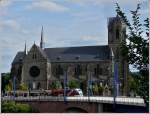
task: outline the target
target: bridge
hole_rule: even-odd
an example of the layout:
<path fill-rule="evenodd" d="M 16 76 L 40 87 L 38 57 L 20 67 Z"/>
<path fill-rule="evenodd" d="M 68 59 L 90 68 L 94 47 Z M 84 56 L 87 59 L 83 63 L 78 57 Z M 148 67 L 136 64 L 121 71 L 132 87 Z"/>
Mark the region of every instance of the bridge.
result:
<path fill-rule="evenodd" d="M 13 100 L 17 102 L 26 103 L 27 103 L 36 109 L 38 109 L 40 113 L 41 112 L 54 112 L 58 113 L 63 112 L 88 112 L 92 113 L 101 112 L 113 112 L 114 104 L 114 98 L 112 97 L 91 96 L 89 97 L 86 96 L 82 97 L 66 97 L 66 102 L 64 102 L 64 97 L 62 96 L 57 97 L 51 96 L 38 96 L 32 97 L 34 96 L 31 96 L 27 97 L 2 97 L 2 101 L 6 101 Z M 145 112 L 145 107 L 144 100 L 141 98 L 122 97 L 120 96 L 121 97 L 116 97 L 115 102 L 116 111 L 119 112 Z"/>

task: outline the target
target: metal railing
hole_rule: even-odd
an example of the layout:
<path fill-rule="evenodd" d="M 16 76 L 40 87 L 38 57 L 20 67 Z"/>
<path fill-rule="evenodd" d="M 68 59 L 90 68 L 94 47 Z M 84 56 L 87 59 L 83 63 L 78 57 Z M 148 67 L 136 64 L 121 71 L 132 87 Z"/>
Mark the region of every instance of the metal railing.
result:
<path fill-rule="evenodd" d="M 30 96 L 26 97 L 18 96 L 20 97 L 6 96 L 8 97 L 3 97 L 1 98 L 3 102 L 4 100 L 8 101 L 6 100 L 22 101 L 64 101 L 64 97 L 62 96 L 57 96 L 59 97 L 55 96 Z M 98 97 L 94 96 L 96 97 L 89 96 L 91 97 L 83 96 L 77 96 L 75 97 L 66 97 L 67 101 L 71 101 L 84 102 L 90 102 L 105 103 L 111 103 L 112 105 L 113 101 L 113 97 L 104 97 L 96 96 Z M 119 104 L 133 105 L 140 106 L 145 106 L 144 101 L 142 98 L 137 98 L 121 97 L 116 97 L 116 103 Z"/>

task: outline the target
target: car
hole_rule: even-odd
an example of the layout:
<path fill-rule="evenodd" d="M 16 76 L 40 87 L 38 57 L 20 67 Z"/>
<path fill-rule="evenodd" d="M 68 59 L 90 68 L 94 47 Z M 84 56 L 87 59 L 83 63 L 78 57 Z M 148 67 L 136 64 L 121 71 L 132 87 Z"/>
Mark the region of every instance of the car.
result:
<path fill-rule="evenodd" d="M 67 92 L 67 96 L 83 96 L 83 93 L 81 89 L 70 89 L 68 93 Z"/>
<path fill-rule="evenodd" d="M 79 88 L 75 88 L 77 89 L 73 89 L 79 93 L 79 96 L 83 96 L 83 93 L 81 89 Z"/>

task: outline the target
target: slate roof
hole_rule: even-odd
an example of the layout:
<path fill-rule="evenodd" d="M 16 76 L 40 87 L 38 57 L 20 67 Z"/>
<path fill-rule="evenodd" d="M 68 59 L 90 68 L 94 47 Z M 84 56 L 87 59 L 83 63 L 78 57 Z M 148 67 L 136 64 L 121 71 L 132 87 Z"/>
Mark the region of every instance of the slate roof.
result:
<path fill-rule="evenodd" d="M 39 47 L 37 46 L 42 55 L 46 58 L 52 62 L 71 62 L 84 61 L 82 62 L 87 61 L 96 61 L 105 60 L 109 60 L 111 55 L 111 51 L 108 45 L 105 45 L 101 46 L 89 46 L 73 47 L 69 47 L 53 48 L 46 48 L 43 50 Z M 18 52 L 13 61 L 12 64 L 22 63 L 22 59 L 23 60 L 25 56 L 24 52 Z"/>
<path fill-rule="evenodd" d="M 35 45 L 43 56 L 46 58 L 48 58 L 46 53 L 45 53 L 43 49 L 36 45 Z"/>
<path fill-rule="evenodd" d="M 58 62 L 62 61 L 60 62 L 75 61 L 94 61 L 105 60 L 109 60 L 111 55 L 110 51 L 111 51 L 108 45 L 103 45 L 105 46 L 88 46 L 74 47 L 70 47 L 54 48 L 45 48 L 44 50 L 48 57 L 51 62 Z"/>
<path fill-rule="evenodd" d="M 20 51 L 20 52 L 17 53 L 12 63 L 13 64 L 22 63 L 23 58 L 24 60 L 25 54 L 25 53 Z"/>

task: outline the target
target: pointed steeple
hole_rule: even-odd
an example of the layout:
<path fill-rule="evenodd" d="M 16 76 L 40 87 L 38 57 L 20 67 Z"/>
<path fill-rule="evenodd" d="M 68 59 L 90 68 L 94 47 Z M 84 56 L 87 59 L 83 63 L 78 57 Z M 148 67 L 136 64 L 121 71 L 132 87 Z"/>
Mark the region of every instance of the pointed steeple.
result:
<path fill-rule="evenodd" d="M 25 40 L 25 45 L 24 52 L 26 56 L 27 52 L 26 41 Z"/>
<path fill-rule="evenodd" d="M 43 35 L 43 27 L 42 25 L 41 35 L 40 48 L 42 48 L 43 50 L 44 46 Z"/>

